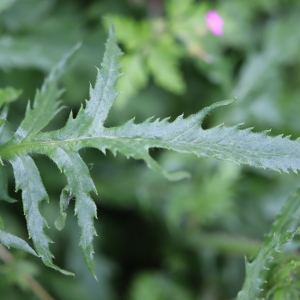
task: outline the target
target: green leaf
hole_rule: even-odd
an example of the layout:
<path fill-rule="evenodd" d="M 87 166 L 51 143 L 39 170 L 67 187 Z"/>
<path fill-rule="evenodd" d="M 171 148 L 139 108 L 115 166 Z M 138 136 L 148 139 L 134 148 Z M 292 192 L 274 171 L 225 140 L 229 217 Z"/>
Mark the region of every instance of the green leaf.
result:
<path fill-rule="evenodd" d="M 22 92 L 22 90 L 18 90 L 8 87 L 7 88 L 1 89 L 0 90 L 0 107 L 5 103 L 9 103 L 15 101 L 19 97 Z"/>
<path fill-rule="evenodd" d="M 267 299 L 299 299 L 298 287 L 300 283 L 298 276 L 296 275 L 298 270 L 299 272 L 300 262 L 292 260 L 288 262 L 286 258 L 284 258 L 278 262 L 275 262 L 275 267 L 271 271 L 271 276 L 268 277 L 268 287 L 271 287 L 266 294 Z"/>
<path fill-rule="evenodd" d="M 0 126 L 0 137 L 1 137 L 4 127 L 4 126 L 6 119 L 8 113 L 9 107 L 10 106 L 6 105 L 1 109 L 0 114 L 0 121 L 1 119 Z"/>
<path fill-rule="evenodd" d="M 70 200 L 74 197 L 71 193 L 69 186 L 67 186 L 62 190 L 60 198 L 60 214 L 56 221 L 55 222 L 55 226 L 58 230 L 62 230 L 64 228 L 67 215 L 65 212 L 69 205 Z"/>
<path fill-rule="evenodd" d="M 105 128 L 104 124 L 110 109 L 117 95 L 115 88 L 119 75 L 121 51 L 117 45 L 111 28 L 101 68 L 98 72 L 95 86 L 90 88 L 90 99 L 80 109 L 75 119 L 71 113 L 65 126 L 60 130 L 43 133 L 39 133 L 54 117 L 59 110 L 57 100 L 61 93 L 57 86 L 57 80 L 65 60 L 50 75 L 36 97 L 32 108 L 28 107 L 25 118 L 11 140 L 0 146 L 0 157 L 10 161 L 14 170 L 17 189 L 22 189 L 23 205 L 29 234 L 32 238 L 36 250 L 46 265 L 68 274 L 54 265 L 49 247 L 50 240 L 45 233 L 46 222 L 39 210 L 39 204 L 48 197 L 31 154 L 42 154 L 50 157 L 67 178 L 68 185 L 62 193 L 60 205 L 60 216 L 55 225 L 61 230 L 66 219 L 65 210 L 69 201 L 68 194 L 75 198 L 75 210 L 80 230 L 80 245 L 86 264 L 95 277 L 95 269 L 93 261 L 93 239 L 96 234 L 94 222 L 96 215 L 96 206 L 89 193 L 96 190 L 86 165 L 78 153 L 80 149 L 87 147 L 97 148 L 104 153 L 108 149 L 115 155 L 118 151 L 126 156 L 144 160 L 150 168 L 172 180 L 176 180 L 190 176 L 184 172 L 170 173 L 160 167 L 148 152 L 152 148 L 162 148 L 184 153 L 192 153 L 204 157 L 210 157 L 272 170 L 297 172 L 300 168 L 300 141 L 280 136 L 274 137 L 268 136 L 267 132 L 255 133 L 250 129 L 241 129 L 240 125 L 229 127 L 222 125 L 204 130 L 201 126 L 205 117 L 215 109 L 233 103 L 234 99 L 216 103 L 186 118 L 181 115 L 172 122 L 151 118 L 140 124 L 136 124 L 131 120 L 119 127 Z M 278 219 L 279 225 L 259 257 L 260 261 L 267 260 L 271 253 L 295 233 L 277 233 L 289 224 L 285 217 L 291 213 L 284 211 L 283 216 Z M 248 269 L 254 274 L 259 273 L 258 267 L 249 264 Z"/>
<path fill-rule="evenodd" d="M 240 125 L 229 127 L 221 125 L 206 130 L 202 129 L 201 125 L 206 115 L 218 107 L 223 107 L 235 101 L 233 99 L 216 103 L 185 119 L 181 115 L 171 124 L 167 119 L 151 122 L 151 118 L 140 124 L 135 124 L 132 119 L 122 126 L 114 128 L 104 128 L 101 121 L 94 122 L 100 117 L 90 120 L 86 115 L 90 110 L 90 101 L 85 111 L 81 109 L 76 119 L 69 118 L 67 125 L 61 130 L 50 133 L 43 133 L 31 139 L 31 144 L 19 145 L 17 149 L 3 149 L 4 152 L 8 151 L 12 152 L 30 148 L 38 153 L 47 154 L 49 150 L 54 151 L 59 146 L 65 145 L 76 151 L 84 147 L 95 147 L 105 153 L 106 148 L 111 150 L 114 154 L 118 151 L 129 157 L 145 160 L 148 166 L 154 170 L 160 172 L 169 177 L 169 173 L 161 169 L 148 153 L 149 149 L 155 147 L 169 149 L 184 153 L 192 153 L 204 157 L 212 157 L 223 160 L 227 160 L 239 164 L 246 164 L 257 167 L 279 171 L 292 171 L 297 172 L 300 168 L 300 140 L 293 141 L 286 137 L 278 136 L 274 137 L 268 136 L 267 132 L 257 133 L 252 132 L 251 128 L 245 129 L 240 129 Z M 105 103 L 101 114 L 107 114 L 107 109 L 109 105 Z"/>
<path fill-rule="evenodd" d="M 295 220 L 295 218 L 299 218 L 300 200 L 300 188 L 294 194 L 290 196 L 279 214 L 273 224 L 270 233 L 265 237 L 264 242 L 258 253 L 256 258 L 251 263 L 246 260 L 246 277 L 242 289 L 239 293 L 237 298 L 238 300 L 259 299 L 258 295 L 261 291 L 261 286 L 263 282 L 260 278 L 261 272 L 267 269 L 267 263 L 273 259 L 274 252 L 279 252 L 280 246 L 292 239 L 294 235 L 300 233 L 299 229 L 292 231 L 287 231 Z"/>
<path fill-rule="evenodd" d="M 45 81 L 40 91 L 37 92 L 34 101 L 33 108 L 30 107 L 30 102 L 28 102 L 25 118 L 24 119 L 17 130 L 13 138 L 13 142 L 19 142 L 25 138 L 36 134 L 48 124 L 55 116 L 60 110 L 58 100 L 62 93 L 62 90 L 58 89 L 58 85 L 57 81 L 64 71 L 66 63 L 75 52 L 79 49 L 80 45 L 78 43 L 60 62 L 53 70 L 49 75 Z"/>
<path fill-rule="evenodd" d="M 77 217 L 80 230 L 80 246 L 87 266 L 93 275 L 95 276 L 95 268 L 93 260 L 93 237 L 96 233 L 93 220 L 96 215 L 96 206 L 90 195 L 91 190 L 96 192 L 96 189 L 90 176 L 86 165 L 83 161 L 78 153 L 66 148 L 60 147 L 53 154 L 52 150 L 47 153 L 64 173 L 67 178 L 69 186 L 68 188 L 70 192 L 75 198 L 75 213 Z"/>
<path fill-rule="evenodd" d="M 126 104 L 126 100 L 130 97 L 134 95 L 141 89 L 146 86 L 148 81 L 148 77 L 147 70 L 145 66 L 145 62 L 143 56 L 138 53 L 131 55 L 127 55 L 122 59 L 123 70 L 126 76 L 121 77 L 117 85 L 117 90 L 121 92 L 117 99 L 116 105 L 124 106 Z"/>
<path fill-rule="evenodd" d="M 30 156 L 26 155 L 14 156 L 10 161 L 13 167 L 16 181 L 16 190 L 22 189 L 23 205 L 29 236 L 33 241 L 36 251 L 46 265 L 61 272 L 66 275 L 74 275 L 71 273 L 61 269 L 53 264 L 52 260 L 53 258 L 49 248 L 50 238 L 45 234 L 44 229 L 48 226 L 46 221 L 41 214 L 39 208 L 40 201 L 47 200 L 48 202 L 48 196 L 41 180 L 39 172 L 34 162 Z"/>
<path fill-rule="evenodd" d="M 182 94 L 185 90 L 185 84 L 182 76 L 179 69 L 179 54 L 177 48 L 173 43 L 168 44 L 164 43 L 153 46 L 150 51 L 148 58 L 148 66 L 157 84 L 170 91 L 177 94 Z"/>
<path fill-rule="evenodd" d="M 2 0 L 0 3 L 0 13 L 1 13 L 7 9 L 14 4 L 17 0 Z"/>
<path fill-rule="evenodd" d="M 59 139 L 69 136 L 71 132 L 73 138 L 85 135 L 92 135 L 97 134 L 104 129 L 103 124 L 107 117 L 109 111 L 118 93 L 116 92 L 114 88 L 120 75 L 119 70 L 121 66 L 119 59 L 122 53 L 116 44 L 112 29 L 111 30 L 110 35 L 107 41 L 105 54 L 103 59 L 101 73 L 98 69 L 95 87 L 90 86 L 90 99 L 86 104 L 86 108 L 81 107 L 75 120 L 71 113 L 65 127 L 61 130 L 55 133 L 59 136 Z"/>
<path fill-rule="evenodd" d="M 74 275 L 71 273 L 61 269 L 53 264 L 52 260 L 53 256 L 49 248 L 50 238 L 45 234 L 44 230 L 47 225 L 45 220 L 40 213 L 39 208 L 39 203 L 46 199 L 48 202 L 48 196 L 41 180 L 39 172 L 32 158 L 26 153 L 16 155 L 12 155 L 8 157 L 13 167 L 16 183 L 16 190 L 21 189 L 22 193 L 24 212 L 26 218 L 29 235 L 33 240 L 36 251 L 46 265 L 55 269 L 67 275 Z M 48 124 L 59 111 L 57 99 L 61 94 L 61 90 L 58 90 L 57 81 L 64 70 L 66 64 L 74 53 L 80 46 L 76 45 L 59 63 L 55 69 L 50 74 L 43 85 L 40 91 L 37 92 L 32 109 L 28 104 L 24 119 L 11 140 L 5 144 L 9 145 L 13 144 L 17 145 L 21 142 L 36 134 Z M 6 174 L 1 167 L 1 175 L 4 180 L 1 182 L 3 186 L 1 190 L 3 199 L 9 199 L 5 187 L 6 182 L 5 179 Z"/>
<path fill-rule="evenodd" d="M 16 200 L 12 198 L 8 195 L 8 188 L 7 177 L 6 172 L 3 165 L 0 164 L 0 201 L 1 199 L 11 203 L 16 202 Z"/>
<path fill-rule="evenodd" d="M 141 300 L 139 299 L 148 300 L 160 300 L 164 299 L 181 300 L 185 300 L 194 299 L 190 292 L 187 288 L 165 274 L 157 272 L 149 272 L 139 273 L 134 279 L 129 293 L 129 299 L 136 300 Z"/>
<path fill-rule="evenodd" d="M 123 44 L 127 50 L 135 50 L 140 52 L 140 49 L 150 41 L 152 37 L 152 33 L 150 25 L 148 20 L 143 20 L 137 21 L 131 18 L 125 17 L 118 15 L 108 15 L 104 22 L 107 28 L 109 28 L 111 23 L 113 23 L 116 30 L 116 38 L 119 42 Z"/>
<path fill-rule="evenodd" d="M 0 138 L 4 127 L 4 126 L 8 112 L 9 105 L 7 104 L 15 101 L 19 97 L 22 92 L 21 90 L 17 90 L 9 87 L 2 89 L 0 89 L 0 109 L 1 107 L 0 116 Z M 5 104 L 5 105 L 2 109 L 3 104 Z"/>
<path fill-rule="evenodd" d="M 13 235 L 2 230 L 0 230 L 0 243 L 1 243 L 8 248 L 12 247 L 18 249 L 25 251 L 33 255 L 37 256 L 36 252 L 23 240 L 20 238 Z"/>

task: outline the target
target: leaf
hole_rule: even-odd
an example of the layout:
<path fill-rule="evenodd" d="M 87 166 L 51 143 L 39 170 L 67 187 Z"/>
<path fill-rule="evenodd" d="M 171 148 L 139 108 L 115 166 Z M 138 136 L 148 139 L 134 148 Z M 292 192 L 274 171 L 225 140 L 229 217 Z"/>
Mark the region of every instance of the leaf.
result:
<path fill-rule="evenodd" d="M 136 300 L 141 300 L 139 299 L 148 300 L 159 300 L 166 299 L 181 300 L 185 300 L 194 299 L 190 292 L 186 287 L 181 284 L 177 282 L 169 276 L 163 273 L 155 272 L 154 271 L 150 272 L 143 272 L 134 277 L 133 281 L 132 286 L 129 292 L 129 299 Z"/>
<path fill-rule="evenodd" d="M 1 109 L 0 114 L 0 139 L 2 139 L 2 134 L 5 126 L 6 118 L 8 114 L 9 109 L 9 105 L 7 104 Z"/>
<path fill-rule="evenodd" d="M 60 198 L 60 214 L 56 221 L 55 222 L 55 226 L 58 230 L 62 230 L 64 228 L 67 215 L 65 212 L 68 207 L 70 200 L 74 197 L 71 193 L 69 186 L 67 186 L 62 190 Z"/>
<path fill-rule="evenodd" d="M 153 75 L 154 79 L 157 84 L 170 91 L 177 94 L 182 94 L 185 90 L 185 84 L 179 69 L 179 54 L 176 46 L 172 44 L 159 44 L 151 48 L 150 53 L 148 59 L 148 66 L 150 70 Z"/>
<path fill-rule="evenodd" d="M 273 259 L 274 252 L 279 252 L 280 246 L 292 239 L 294 235 L 300 233 L 299 229 L 292 231 L 286 231 L 292 224 L 296 218 L 299 218 L 300 200 L 300 188 L 294 194 L 290 196 L 273 223 L 270 233 L 265 237 L 264 242 L 258 253 L 256 258 L 251 263 L 246 260 L 246 277 L 242 289 L 239 293 L 237 298 L 238 300 L 259 299 L 258 296 L 261 290 L 261 286 L 263 282 L 259 277 L 262 271 L 267 270 L 266 266 L 269 261 Z"/>
<path fill-rule="evenodd" d="M 137 21 L 131 18 L 126 17 L 118 15 L 108 15 L 104 23 L 108 29 L 111 23 L 113 23 L 116 30 L 116 39 L 125 46 L 127 50 L 134 50 L 140 52 L 141 47 L 142 47 L 152 39 L 152 33 L 150 25 L 147 20 L 143 20 Z"/>
<path fill-rule="evenodd" d="M 40 91 L 37 92 L 34 101 L 33 108 L 30 107 L 30 102 L 28 102 L 26 113 L 25 117 L 15 134 L 12 141 L 17 143 L 27 137 L 34 135 L 46 126 L 55 116 L 60 110 L 58 100 L 62 93 L 62 90 L 58 90 L 57 81 L 61 75 L 64 70 L 65 65 L 72 55 L 77 51 L 81 44 L 77 44 L 61 61 L 53 71 L 49 75 L 45 81 Z"/>
<path fill-rule="evenodd" d="M 271 272 L 271 276 L 268 277 L 268 287 L 270 287 L 266 295 L 266 299 L 279 299 L 277 300 L 284 299 L 298 299 L 299 294 L 297 287 L 299 286 L 300 282 L 297 274 L 299 270 L 300 262 L 292 260 L 287 260 L 285 257 L 282 262 L 280 259 L 279 262 L 275 262 L 275 267 L 272 268 Z M 285 295 L 282 297 L 280 296 Z"/>
<path fill-rule="evenodd" d="M 126 76 L 121 77 L 117 85 L 117 90 L 121 92 L 117 99 L 116 105 L 124 106 L 126 104 L 126 100 L 130 97 L 134 95 L 141 89 L 146 86 L 148 80 L 148 76 L 143 56 L 138 53 L 131 55 L 127 55 L 123 58 L 122 63 L 124 72 Z"/>
<path fill-rule="evenodd" d="M 300 140 L 293 141 L 286 137 L 278 136 L 274 137 L 268 136 L 267 132 L 257 133 L 252 132 L 250 128 L 241 130 L 239 125 L 228 127 L 221 125 L 205 130 L 201 126 L 203 120 L 208 113 L 219 107 L 226 106 L 236 100 L 227 100 L 216 103 L 185 119 L 181 115 L 173 122 L 169 124 L 168 119 L 151 121 L 151 118 L 140 124 L 135 124 L 132 119 L 122 126 L 114 128 L 104 128 L 100 121 L 85 121 L 87 112 L 91 111 L 91 101 L 85 110 L 81 109 L 76 120 L 70 117 L 67 124 L 62 130 L 51 133 L 45 133 L 38 135 L 31 140 L 31 146 L 35 152 L 46 154 L 45 149 L 54 149 L 58 146 L 67 146 L 77 150 L 86 147 L 95 147 L 104 152 L 107 148 L 115 154 L 118 151 L 129 157 L 133 157 L 137 159 L 144 159 L 149 167 L 156 171 L 161 172 L 168 177 L 172 175 L 161 169 L 148 153 L 149 149 L 155 147 L 169 149 L 184 153 L 192 153 L 204 157 L 212 157 L 223 160 L 227 160 L 239 164 L 248 164 L 252 166 L 279 171 L 298 171 L 300 167 Z M 107 114 L 107 108 L 111 106 L 105 102 L 102 114 Z M 19 145 L 17 151 L 21 151 L 20 147 L 26 149 L 27 144 Z M 16 149 L 8 149 L 13 153 Z"/>
<path fill-rule="evenodd" d="M 16 183 L 16 190 L 21 189 L 22 193 L 24 212 L 26 219 L 29 235 L 33 240 L 36 251 L 46 265 L 55 269 L 67 275 L 74 275 L 71 273 L 61 269 L 54 265 L 52 261 L 53 256 L 50 251 L 49 247 L 50 239 L 44 232 L 44 228 L 48 227 L 46 222 L 40 213 L 39 208 L 39 203 L 44 200 L 48 200 L 48 196 L 41 180 L 39 172 L 32 158 L 25 153 L 16 155 L 9 156 L 9 160 L 13 166 Z M 25 118 L 10 141 L 5 144 L 9 145 L 13 144 L 17 145 L 23 140 L 38 133 L 59 111 L 57 99 L 62 93 L 57 86 L 57 81 L 65 68 L 66 63 L 78 48 L 80 45 L 76 45 L 61 61 L 57 66 L 50 74 L 43 85 L 40 91 L 37 92 L 32 109 L 29 104 L 27 107 Z M 5 173 L 2 172 L 3 183 L 2 197 L 9 199 L 5 193 Z"/>
<path fill-rule="evenodd" d="M 55 152 L 49 151 L 48 155 L 66 175 L 68 181 L 70 193 L 75 196 L 75 213 L 77 217 L 80 230 L 80 246 L 87 266 L 93 275 L 96 277 L 93 259 L 93 237 L 96 233 L 93 222 L 93 218 L 96 217 L 96 206 L 89 193 L 96 190 L 92 180 L 89 175 L 88 168 L 81 158 L 78 153 L 71 151 L 70 149 L 58 148 Z"/>
<path fill-rule="evenodd" d="M 15 101 L 19 97 L 22 92 L 22 90 L 18 90 L 8 87 L 7 88 L 1 89 L 0 90 L 0 107 L 5 103 L 9 103 Z"/>
<path fill-rule="evenodd" d="M 44 232 L 44 228 L 48 226 L 46 221 L 39 212 L 39 203 L 44 200 L 48 200 L 48 196 L 42 182 L 37 168 L 31 157 L 27 155 L 21 156 L 14 156 L 10 161 L 13 167 L 16 181 L 16 190 L 22 189 L 23 205 L 29 236 L 33 241 L 33 243 L 38 254 L 46 265 L 61 272 L 66 275 L 74 275 L 71 273 L 61 269 L 52 263 L 53 256 L 50 251 L 49 247 L 50 239 Z"/>
<path fill-rule="evenodd" d="M 33 255 L 37 256 L 36 252 L 23 240 L 20 238 L 13 235 L 2 230 L 0 230 L 0 243 L 1 243 L 8 248 L 12 247 L 18 249 L 25 251 Z"/>
<path fill-rule="evenodd" d="M 6 173 L 4 169 L 4 166 L 0 164 L 0 201 L 1 199 L 11 203 L 16 202 L 16 200 L 12 198 L 8 195 L 8 188 L 7 177 Z"/>
<path fill-rule="evenodd" d="M 2 0 L 0 3 L 0 13 L 1 13 L 6 10 L 16 2 L 18 0 Z"/>
<path fill-rule="evenodd" d="M 1 109 L 0 116 L 0 137 L 1 137 L 8 112 L 9 108 L 8 103 L 10 103 L 14 101 L 19 97 L 22 92 L 21 90 L 17 90 L 9 87 L 2 89 L 0 89 L 0 109 L 4 103 L 6 105 Z"/>
<path fill-rule="evenodd" d="M 205 117 L 215 109 L 233 103 L 234 99 L 216 103 L 186 118 L 181 115 L 171 123 L 166 119 L 160 120 L 151 118 L 140 124 L 136 124 L 131 120 L 119 127 L 106 128 L 104 124 L 110 109 L 117 95 L 115 86 L 120 75 L 120 57 L 122 53 L 116 43 L 112 28 L 106 45 L 106 49 L 101 67 L 98 71 L 95 85 L 90 87 L 90 98 L 86 103 L 85 107 L 81 107 L 75 119 L 71 113 L 64 127 L 58 131 L 39 133 L 55 116 L 59 109 L 57 101 L 61 93 L 57 86 L 57 80 L 66 59 L 49 76 L 42 88 L 37 94 L 32 108 L 28 106 L 25 118 L 11 140 L 0 146 L 0 158 L 9 160 L 13 166 L 16 182 L 16 188 L 22 190 L 23 204 L 29 234 L 32 238 L 36 251 L 42 258 L 45 264 L 64 273 L 69 274 L 55 266 L 52 261 L 53 257 L 49 249 L 50 240 L 43 230 L 47 227 L 46 222 L 39 210 L 40 203 L 44 200 L 49 200 L 38 170 L 30 154 L 41 154 L 49 156 L 67 178 L 68 185 L 63 191 L 60 204 L 60 216 L 56 224 L 59 229 L 63 227 L 65 219 L 65 209 L 69 200 L 66 193 L 75 198 L 75 210 L 80 230 L 80 239 L 79 243 L 86 263 L 90 271 L 95 275 L 95 269 L 93 261 L 93 239 L 96 234 L 94 222 L 96 215 L 96 206 L 91 197 L 90 193 L 96 190 L 88 169 L 78 152 L 81 148 L 90 147 L 96 148 L 104 153 L 108 148 L 114 155 L 118 151 L 126 156 L 144 160 L 148 167 L 172 180 L 176 180 L 190 176 L 182 171 L 171 173 L 161 168 L 148 152 L 150 148 L 162 148 L 184 153 L 193 153 L 199 156 L 228 160 L 238 164 L 243 164 L 280 171 L 292 171 L 297 172 L 300 168 L 300 141 L 280 136 L 274 137 L 268 136 L 267 132 L 255 133 L 248 129 L 241 129 L 240 125 L 229 127 L 222 125 L 204 130 L 201 125 Z M 280 234 L 276 232 L 267 247 L 263 249 L 260 260 L 267 260 L 271 252 L 295 233 Z M 284 212 L 283 219 L 279 218 L 280 229 L 288 225 L 284 216 L 291 213 Z"/>

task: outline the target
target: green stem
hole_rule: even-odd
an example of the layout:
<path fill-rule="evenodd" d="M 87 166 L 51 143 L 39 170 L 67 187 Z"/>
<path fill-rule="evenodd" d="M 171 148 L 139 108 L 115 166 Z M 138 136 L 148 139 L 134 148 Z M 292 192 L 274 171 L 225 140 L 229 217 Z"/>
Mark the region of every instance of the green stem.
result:
<path fill-rule="evenodd" d="M 196 233 L 191 235 L 188 239 L 189 242 L 197 247 L 201 247 L 212 248 L 217 250 L 226 254 L 230 254 L 246 256 L 250 256 L 254 255 L 258 252 L 260 248 L 262 243 L 258 241 L 247 238 L 236 236 L 231 236 L 227 234 L 223 233 L 206 233 L 200 232 L 202 233 Z"/>

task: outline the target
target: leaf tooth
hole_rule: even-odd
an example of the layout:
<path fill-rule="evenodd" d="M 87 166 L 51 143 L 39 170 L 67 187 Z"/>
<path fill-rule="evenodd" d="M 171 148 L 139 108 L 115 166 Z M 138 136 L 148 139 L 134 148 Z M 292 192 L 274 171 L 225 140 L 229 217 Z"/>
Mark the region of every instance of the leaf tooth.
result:
<path fill-rule="evenodd" d="M 275 137 L 278 137 L 278 139 L 283 139 L 283 134 L 280 134 Z"/>
<path fill-rule="evenodd" d="M 269 129 L 265 130 L 264 129 L 263 133 L 267 133 L 268 135 L 272 130 L 272 128 Z"/>
<path fill-rule="evenodd" d="M 26 109 L 25 113 L 26 113 L 31 110 L 32 110 L 31 106 L 31 102 L 29 99 L 27 102 Z M 38 89 L 37 92 L 38 95 L 40 93 Z"/>
<path fill-rule="evenodd" d="M 73 119 L 74 121 L 73 112 L 74 111 L 70 111 L 69 118 L 68 116 L 67 124 L 70 120 L 70 123 Z"/>
<path fill-rule="evenodd" d="M 89 84 L 89 94 L 91 98 L 92 96 L 92 95 L 94 91 L 94 89 L 90 81 Z"/>
<path fill-rule="evenodd" d="M 117 153 L 117 148 L 115 147 L 111 149 L 110 149 L 113 155 L 116 157 Z"/>
<path fill-rule="evenodd" d="M 228 128 L 231 128 L 231 130 L 237 130 L 241 127 L 240 124 L 236 124 Z M 219 124 L 220 126 L 217 127 L 224 127 L 225 125 L 226 124 L 223 123 Z M 244 128 L 243 130 L 245 130 Z"/>
<path fill-rule="evenodd" d="M 142 123 L 145 124 L 151 123 L 151 122 L 155 117 L 156 116 L 152 116 L 148 118 Z"/>
<path fill-rule="evenodd" d="M 217 125 L 213 128 L 222 128 L 226 125 L 223 123 Z M 237 124 L 237 126 L 238 126 L 238 125 Z M 233 125 L 233 127 L 234 127 L 234 126 Z"/>
<path fill-rule="evenodd" d="M 184 118 L 184 114 L 182 114 L 178 116 L 171 124 L 178 122 L 181 122 Z"/>
<path fill-rule="evenodd" d="M 200 157 L 200 155 L 195 151 L 191 152 L 196 155 L 198 157 Z"/>
<path fill-rule="evenodd" d="M 161 123 L 164 124 L 169 123 L 170 117 L 167 117 L 163 119 L 162 118 Z"/>
<path fill-rule="evenodd" d="M 128 126 L 135 125 L 134 120 L 135 122 L 136 117 L 134 115 L 134 117 L 125 122 L 123 126 Z"/>
<path fill-rule="evenodd" d="M 95 67 L 97 71 L 97 76 L 98 78 L 97 79 L 101 76 L 101 72 L 100 67 L 99 69 L 96 65 Z M 103 66 L 103 61 L 101 64 L 102 68 Z M 97 81 L 99 80 L 95 80 Z M 104 65 L 104 67 L 105 67 L 105 66 Z"/>
<path fill-rule="evenodd" d="M 249 127 L 242 130 L 244 133 L 251 133 L 254 128 L 255 127 Z"/>
<path fill-rule="evenodd" d="M 78 118 L 85 113 L 85 110 L 82 103 L 81 104 L 79 110 L 77 114 L 76 118 Z"/>
<path fill-rule="evenodd" d="M 100 149 L 102 153 L 106 156 L 106 151 L 107 147 L 106 146 L 102 146 Z"/>

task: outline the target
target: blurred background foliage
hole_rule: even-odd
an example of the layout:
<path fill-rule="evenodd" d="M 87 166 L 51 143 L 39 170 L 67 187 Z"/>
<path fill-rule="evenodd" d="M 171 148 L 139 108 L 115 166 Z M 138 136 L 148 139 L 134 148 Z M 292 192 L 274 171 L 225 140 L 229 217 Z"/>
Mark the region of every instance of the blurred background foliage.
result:
<path fill-rule="evenodd" d="M 27 101 L 34 98 L 34 94 L 48 72 L 73 45 L 82 40 L 82 47 L 71 68 L 63 78 L 61 84 L 66 90 L 63 96 L 65 108 L 47 129 L 52 130 L 63 126 L 71 108 L 75 112 L 88 96 L 89 81 L 93 83 L 103 53 L 108 24 L 113 21 L 117 38 L 125 54 L 122 59 L 124 75 L 116 88 L 121 92 L 109 116 L 108 126 L 119 125 L 133 116 L 139 122 L 151 116 L 174 118 L 183 112 L 186 116 L 214 102 L 236 96 L 238 100 L 235 104 L 213 113 L 205 122 L 205 128 L 222 123 L 229 125 L 244 122 L 247 127 L 252 126 L 258 131 L 272 128 L 271 134 L 293 134 L 292 138 L 299 137 L 300 93 L 300 32 L 298 28 L 300 16 L 300 2 L 295 0 L 254 0 L 250 1 L 230 0 L 201 1 L 191 0 L 71 0 L 0 0 L 0 87 L 12 87 L 23 91 L 18 101 L 12 103 L 8 120 L 6 136 L 15 130 L 23 117 Z M 49 204 L 44 203 L 41 208 L 50 226 L 48 233 L 55 242 L 52 247 L 58 265 L 76 273 L 76 278 L 67 277 L 43 266 L 39 260 L 13 250 L 14 260 L 8 264 L 0 262 L 0 299 L 38 299 L 25 279 L 32 275 L 56 299 L 189 300 L 233 299 L 241 287 L 244 276 L 244 256 L 253 257 L 270 225 L 289 193 L 297 187 L 298 177 L 294 174 L 282 174 L 219 161 L 163 151 L 157 149 L 150 152 L 168 170 L 187 169 L 192 175 L 192 179 L 179 182 L 169 182 L 147 169 L 144 163 L 109 153 L 105 155 L 90 148 L 80 152 L 89 165 L 99 195 L 93 195 L 99 210 L 96 225 L 98 236 L 94 241 L 98 283 L 87 270 L 78 246 L 78 234 L 72 212 L 69 212 L 66 227 L 61 233 L 55 230 L 53 224 L 58 214 L 58 201 L 61 189 L 65 186 L 65 179 L 50 161 L 43 157 L 34 156 L 51 199 Z M 298 299 L 299 279 L 299 258 L 296 240 L 286 246 L 284 255 L 279 255 L 266 276 L 268 283 L 265 287 L 267 299 Z M 21 203 L 9 204 L 2 202 L 1 208 L 5 229 L 10 232 L 26 239 L 27 235 Z M 206 12 L 214 8 L 224 20 L 224 35 L 214 36 L 208 29 L 205 19 Z M 14 192 L 12 172 L 9 166 L 11 196 L 20 199 L 20 194 Z"/>

